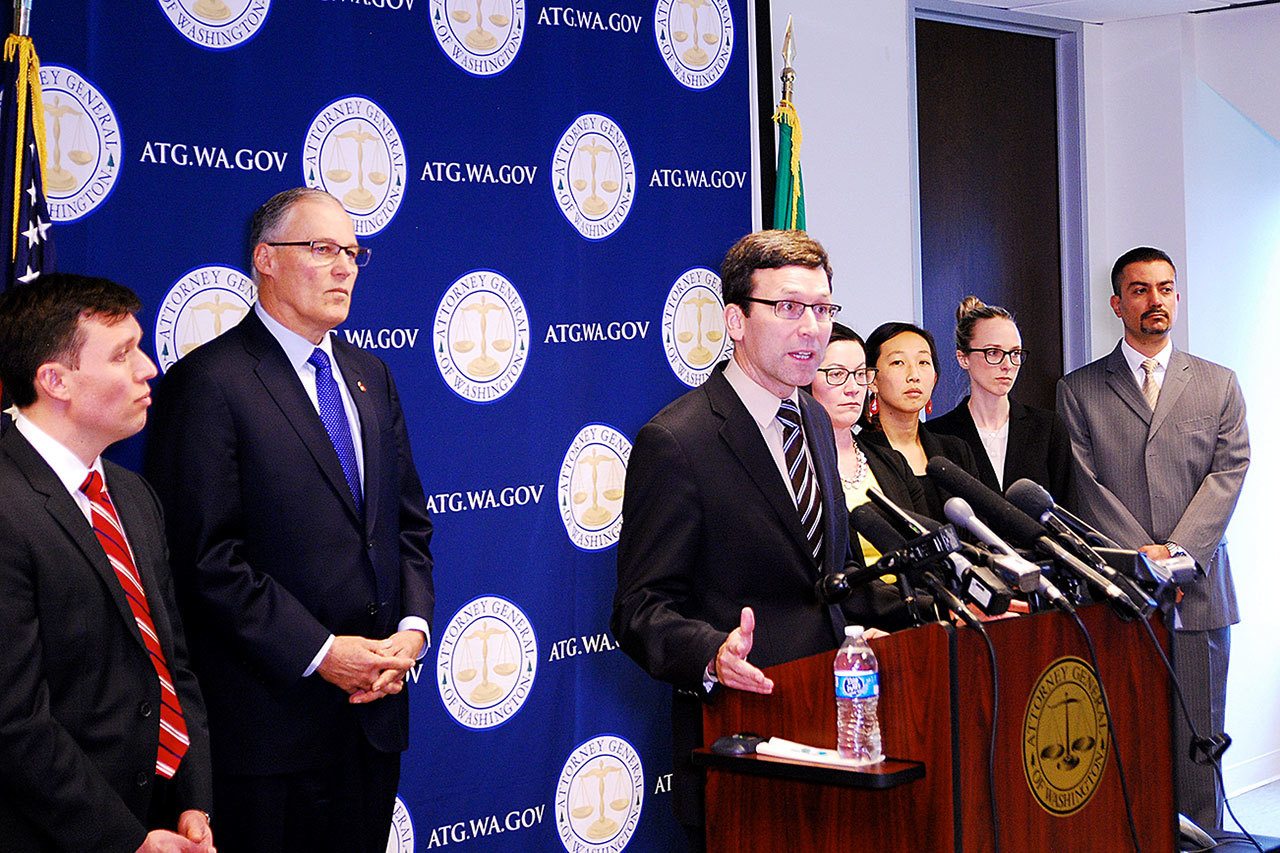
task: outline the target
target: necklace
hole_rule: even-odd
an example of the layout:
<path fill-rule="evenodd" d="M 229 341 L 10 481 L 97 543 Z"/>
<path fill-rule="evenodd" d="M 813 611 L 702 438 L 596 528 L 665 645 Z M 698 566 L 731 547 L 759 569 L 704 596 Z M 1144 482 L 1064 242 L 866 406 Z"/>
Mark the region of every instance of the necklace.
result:
<path fill-rule="evenodd" d="M 854 445 L 856 466 L 852 476 L 846 478 L 842 472 L 840 476 L 842 484 L 850 488 L 854 488 L 860 485 L 868 476 L 869 470 L 866 458 L 862 450 L 855 441 Z"/>

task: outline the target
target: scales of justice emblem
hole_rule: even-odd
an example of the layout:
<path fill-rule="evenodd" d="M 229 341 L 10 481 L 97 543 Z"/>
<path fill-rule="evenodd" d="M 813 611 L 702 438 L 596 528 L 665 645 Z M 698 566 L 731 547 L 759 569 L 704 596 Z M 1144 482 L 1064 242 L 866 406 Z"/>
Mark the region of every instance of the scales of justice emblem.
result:
<path fill-rule="evenodd" d="M 53 100 L 44 102 L 46 116 L 53 118 L 52 133 L 54 143 L 52 162 L 45 170 L 45 185 L 49 190 L 64 193 L 76 189 L 80 181 L 72 172 L 63 166 L 63 119 L 70 115 L 73 129 L 69 148 L 64 152 L 68 161 L 77 166 L 86 166 L 93 162 L 95 158 L 84 126 L 85 112 L 70 104 L 64 102 L 56 94 Z"/>
<path fill-rule="evenodd" d="M 587 177 L 587 167 L 583 158 L 574 157 L 572 186 L 578 198 L 590 186 L 590 194 L 583 198 L 579 198 L 580 209 L 590 217 L 599 217 L 608 211 L 614 202 L 604 200 L 600 192 L 610 196 L 616 196 L 620 190 L 619 173 L 619 164 L 612 146 L 590 141 L 589 134 L 576 149 L 575 155 L 579 153 L 587 155 L 590 159 L 589 172 L 589 181 Z M 610 154 L 605 160 L 604 173 L 600 175 L 599 160 L 600 154 Z"/>
<path fill-rule="evenodd" d="M 376 187 L 382 187 L 388 183 L 390 177 L 387 151 L 380 136 L 367 130 L 363 123 L 357 122 L 354 128 L 333 134 L 328 141 L 323 173 L 327 183 L 331 182 L 335 190 L 349 184 L 355 177 L 356 185 L 341 195 L 344 206 L 354 211 L 365 212 L 373 210 L 379 201 L 366 185 L 366 180 Z M 380 143 L 371 147 L 371 157 L 367 168 L 365 163 L 366 143 L 375 142 Z M 356 168 L 354 174 L 348 164 L 348 153 L 354 154 Z"/>
<path fill-rule="evenodd" d="M 676 340 L 681 344 L 688 344 L 695 341 L 694 346 L 684 351 L 683 356 L 692 367 L 703 368 L 710 364 L 721 349 L 718 345 L 724 339 L 723 319 L 718 313 L 716 317 L 721 321 L 710 328 L 704 328 L 704 308 L 709 305 L 720 306 L 719 300 L 711 296 L 694 294 L 688 296 L 680 302 L 679 317 L 679 329 L 676 334 Z M 717 345 L 716 353 L 704 345 L 708 342 Z M 690 323 L 690 317 L 696 318 Z"/>
<path fill-rule="evenodd" d="M 571 495 L 575 515 L 584 527 L 595 529 L 606 527 L 620 514 L 623 495 L 622 480 L 626 469 L 615 453 L 600 453 L 599 444 L 587 448 L 578 458 L 573 475 L 574 490 Z M 586 469 L 590 469 L 590 491 L 585 490 L 583 481 Z M 605 483 L 601 489 L 600 476 L 600 467 L 605 466 Z"/>
<path fill-rule="evenodd" d="M 478 338 L 479 352 L 462 366 L 465 373 L 476 379 L 486 379 L 499 373 L 503 368 L 503 364 L 489 354 L 490 345 L 495 353 L 506 354 L 514 347 L 514 332 L 509 309 L 504 304 L 488 301 L 483 293 L 475 299 L 464 303 L 460 310 L 464 313 L 463 322 L 456 325 L 456 336 L 450 341 L 450 348 L 454 353 L 467 356 L 476 350 Z M 501 312 L 498 318 L 491 338 L 489 323 L 492 312 Z"/>
<path fill-rule="evenodd" d="M 467 695 L 471 703 L 478 706 L 484 706 L 492 704 L 508 692 L 499 684 L 490 680 L 490 673 L 506 679 L 519 671 L 518 654 L 514 647 L 512 631 L 494 620 L 481 620 L 474 629 L 463 635 L 462 666 L 455 674 L 456 681 L 460 684 L 470 685 L 479 675 L 481 681 L 470 689 Z M 490 640 L 500 637 L 494 664 L 490 667 Z M 474 648 L 478 642 L 480 649 L 479 667 L 477 669 Z"/>
<path fill-rule="evenodd" d="M 590 818 L 595 817 L 580 831 L 587 839 L 597 842 L 610 838 L 618 832 L 620 825 L 610 814 L 625 815 L 631 807 L 631 785 L 621 761 L 611 758 L 601 758 L 574 780 L 569 815 L 576 829 Z"/>
<path fill-rule="evenodd" d="M 700 21 L 699 10 L 711 5 L 710 0 L 679 0 L 679 5 L 688 11 L 679 14 L 681 21 L 674 24 L 683 28 L 672 30 L 672 38 L 679 45 L 690 45 L 680 53 L 680 57 L 689 67 L 702 68 L 709 64 L 712 58 L 703 48 L 702 43 L 712 48 L 720 42 L 721 34 L 706 26 L 708 22 L 705 18 Z M 718 16 L 714 20 L 715 28 L 719 29 L 720 22 Z"/>
<path fill-rule="evenodd" d="M 468 9 L 472 5 L 470 0 L 460 0 L 455 7 L 449 9 L 449 16 L 453 21 L 463 25 L 474 22 L 474 27 L 467 32 L 463 39 L 464 43 L 473 50 L 480 52 L 490 51 L 498 46 L 499 40 L 495 34 L 485 29 L 486 19 L 494 28 L 505 29 L 510 26 L 514 9 L 510 0 L 495 0 L 490 7 L 491 11 L 487 18 L 484 12 L 484 0 L 474 0 L 474 14 Z"/>

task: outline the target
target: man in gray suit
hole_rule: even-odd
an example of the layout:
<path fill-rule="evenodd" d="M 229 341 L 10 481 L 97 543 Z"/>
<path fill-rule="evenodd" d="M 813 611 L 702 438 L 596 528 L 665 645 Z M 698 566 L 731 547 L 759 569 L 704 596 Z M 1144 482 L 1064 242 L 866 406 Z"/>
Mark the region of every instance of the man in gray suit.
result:
<path fill-rule="evenodd" d="M 1243 396 L 1232 370 L 1174 349 L 1170 337 L 1179 304 L 1174 263 L 1162 250 L 1141 246 L 1123 254 L 1113 266 L 1111 308 L 1124 325 L 1124 338 L 1109 355 L 1067 375 L 1058 384 L 1058 410 L 1068 426 L 1076 462 L 1076 506 L 1083 517 L 1122 545 L 1141 550 L 1157 560 L 1184 553 L 1193 557 L 1202 574 L 1196 582 L 1180 590 L 1172 611 L 1173 661 L 1198 732 L 1205 737 L 1223 732 L 1231 624 L 1240 621 L 1224 535 L 1241 490 L 1250 459 Z M 1221 827 L 1222 801 L 1212 768 L 1190 760 L 1190 733 L 1180 716 L 1175 724 L 1175 788 L 1178 810 L 1206 828 Z"/>

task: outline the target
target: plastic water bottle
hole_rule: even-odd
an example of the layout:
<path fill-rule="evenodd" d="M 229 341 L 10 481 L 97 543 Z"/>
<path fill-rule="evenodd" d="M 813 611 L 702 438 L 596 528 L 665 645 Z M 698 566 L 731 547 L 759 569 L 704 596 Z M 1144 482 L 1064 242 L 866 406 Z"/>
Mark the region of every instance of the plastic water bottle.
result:
<path fill-rule="evenodd" d="M 881 735 L 878 719 L 879 671 L 877 658 L 867 643 L 862 626 L 849 626 L 845 628 L 846 639 L 837 652 L 834 663 L 835 689 L 837 712 L 837 749 L 840 756 L 867 765 L 882 762 Z"/>

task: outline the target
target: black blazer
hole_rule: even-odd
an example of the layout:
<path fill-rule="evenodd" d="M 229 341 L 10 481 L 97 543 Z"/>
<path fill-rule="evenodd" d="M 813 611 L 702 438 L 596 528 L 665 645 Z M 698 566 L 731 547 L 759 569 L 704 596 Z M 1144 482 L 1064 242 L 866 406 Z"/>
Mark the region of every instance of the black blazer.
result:
<path fill-rule="evenodd" d="M 920 442 L 927 458 L 942 456 L 958 465 L 974 477 L 978 477 L 978 468 L 973 453 L 966 442 L 952 436 L 935 434 L 922 423 L 919 429 Z M 915 477 L 925 496 L 925 515 L 940 521 L 945 521 L 943 506 L 952 495 L 925 475 Z M 909 464 L 902 455 L 893 449 L 884 433 L 876 429 L 864 429 L 858 436 L 860 442 L 865 442 L 863 446 L 873 445 L 897 454 L 907 466 L 907 471 L 911 471 Z"/>
<path fill-rule="evenodd" d="M 997 493 L 1020 479 L 1030 479 L 1047 489 L 1057 502 L 1069 507 L 1071 476 L 1073 464 L 1070 440 L 1065 424 L 1055 412 L 1023 405 L 1011 399 L 1008 440 L 1003 475 L 999 480 L 979 436 L 968 407 L 969 397 L 967 396 L 956 408 L 944 415 L 928 421 L 928 428 L 936 434 L 953 436 L 964 440 L 971 449 L 978 468 L 977 478 Z"/>
<path fill-rule="evenodd" d="M 611 629 L 622 649 L 653 677 L 676 685 L 672 714 L 675 772 L 673 807 L 684 825 L 702 825 L 701 782 L 689 759 L 690 750 L 701 745 L 701 696 L 704 670 L 730 631 L 738 626 L 741 607 L 751 605 L 757 618 L 754 645 L 748 660 L 758 666 L 769 666 L 835 648 L 842 640 L 845 623 L 865 619 L 856 609 L 862 595 L 837 608 L 822 605 L 813 590 L 819 573 L 842 570 L 848 557 L 848 518 L 837 468 L 833 429 L 825 410 L 804 391 L 799 395 L 804 431 L 823 495 L 824 550 L 820 564 L 812 560 L 793 500 L 755 422 L 719 368 L 707 380 L 663 409 L 638 433 L 627 468 Z"/>
<path fill-rule="evenodd" d="M 8 427 L 0 439 L 0 658 L 0 846 L 7 853 L 46 851 L 100 851 L 134 853 L 146 836 L 154 786 L 161 696 L 156 673 L 120 583 L 83 513 L 54 472 L 14 426 Z M 126 533 L 146 594 L 148 606 L 178 694 L 191 744 L 172 783 L 177 809 L 210 809 L 211 791 L 208 732 L 202 695 L 190 668 L 169 572 L 159 502 L 139 476 L 104 460 L 105 481 Z"/>
<path fill-rule="evenodd" d="M 429 549 L 430 523 L 395 387 L 386 366 L 376 357 L 333 336 L 333 352 L 359 414 L 363 447 L 365 508 L 358 512 L 326 430 L 282 348 L 253 311 L 240 324 L 176 362 L 157 387 L 146 468 L 165 505 L 175 578 L 191 635 L 193 664 L 206 690 L 217 772 L 262 775 L 313 770 L 327 759 L 349 714 L 355 713 L 369 743 L 383 752 L 403 751 L 408 740 L 408 690 L 366 705 L 350 706 L 343 691 L 316 675 L 302 676 L 330 633 L 380 638 L 392 634 L 404 614 L 431 618 L 434 599 Z"/>
<path fill-rule="evenodd" d="M 883 494 L 901 508 L 920 514 L 927 514 L 925 492 L 903 456 L 887 445 L 862 440 L 862 433 L 855 436 L 855 441 L 866 457 L 869 466 Z"/>

